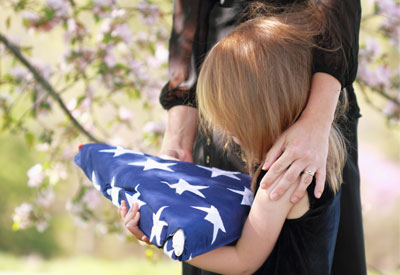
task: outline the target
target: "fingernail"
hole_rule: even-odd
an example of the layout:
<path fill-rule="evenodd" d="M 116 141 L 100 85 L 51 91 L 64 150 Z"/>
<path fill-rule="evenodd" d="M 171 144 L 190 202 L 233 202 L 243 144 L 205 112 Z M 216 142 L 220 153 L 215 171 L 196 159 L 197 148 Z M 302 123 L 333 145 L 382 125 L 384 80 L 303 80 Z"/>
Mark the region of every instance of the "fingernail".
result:
<path fill-rule="evenodd" d="M 144 236 L 140 239 L 143 241 L 147 240 L 146 239 L 146 236 Z"/>
<path fill-rule="evenodd" d="M 265 185 L 264 183 L 259 186 L 263 189 L 266 187 L 266 183 Z"/>
<path fill-rule="evenodd" d="M 271 199 L 273 200 L 277 200 L 278 198 L 278 194 L 275 192 L 271 194 Z"/>
<path fill-rule="evenodd" d="M 296 197 L 294 197 L 291 199 L 292 203 L 296 203 L 298 200 L 298 198 Z"/>
<path fill-rule="evenodd" d="M 268 164 L 269 163 L 265 162 L 262 168 L 262 170 L 266 170 L 268 166 Z"/>
<path fill-rule="evenodd" d="M 317 193 L 317 198 L 320 198 L 322 193 L 320 191 L 318 192 Z"/>
<path fill-rule="evenodd" d="M 139 212 L 137 212 L 135 216 L 135 218 L 138 218 L 139 216 Z"/>

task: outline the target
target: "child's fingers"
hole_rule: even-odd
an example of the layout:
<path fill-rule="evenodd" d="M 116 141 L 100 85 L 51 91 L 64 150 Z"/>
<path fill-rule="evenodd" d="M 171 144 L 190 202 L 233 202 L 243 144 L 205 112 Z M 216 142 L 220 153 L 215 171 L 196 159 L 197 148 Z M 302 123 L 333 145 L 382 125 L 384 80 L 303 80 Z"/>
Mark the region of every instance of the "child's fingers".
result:
<path fill-rule="evenodd" d="M 138 224 L 140 217 L 140 212 L 136 212 L 136 214 L 131 220 L 130 219 L 126 225 L 127 229 L 138 239 L 140 240 L 144 240 L 147 238 L 138 226 Z"/>
<path fill-rule="evenodd" d="M 126 215 L 127 211 L 126 203 L 123 199 L 121 202 L 121 205 L 118 210 L 119 216 L 122 218 L 120 219 L 124 219 Z"/>
<path fill-rule="evenodd" d="M 138 210 L 138 205 L 137 203 L 133 203 L 135 204 L 130 208 L 128 212 L 124 218 L 124 224 L 127 225 L 131 220 L 135 218 L 137 213 L 139 213 Z"/>
<path fill-rule="evenodd" d="M 147 243 L 148 244 L 152 244 L 149 240 L 149 238 L 145 235 L 144 234 L 141 240 Z"/>

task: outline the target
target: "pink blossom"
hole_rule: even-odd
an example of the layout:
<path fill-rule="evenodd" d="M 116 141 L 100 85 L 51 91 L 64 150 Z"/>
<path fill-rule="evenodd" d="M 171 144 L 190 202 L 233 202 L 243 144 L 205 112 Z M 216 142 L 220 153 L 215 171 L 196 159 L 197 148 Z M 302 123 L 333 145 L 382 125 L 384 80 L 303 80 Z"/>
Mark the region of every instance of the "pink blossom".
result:
<path fill-rule="evenodd" d="M 32 27 L 36 25 L 39 22 L 40 18 L 39 14 L 34 11 L 30 10 L 25 10 L 24 12 L 23 10 L 22 17 L 24 22 L 28 27 Z"/>
<path fill-rule="evenodd" d="M 145 66 L 142 62 L 134 60 L 133 58 L 129 58 L 128 60 L 128 64 L 133 74 L 133 77 L 136 79 L 145 79 L 149 78 L 149 77 L 146 71 Z"/>
<path fill-rule="evenodd" d="M 109 11 L 110 9 L 114 9 L 116 5 L 116 1 L 114 0 L 93 0 L 93 10 L 92 8 L 93 13 L 97 15 L 97 16 L 104 17 L 102 18 L 109 16 Z"/>
<path fill-rule="evenodd" d="M 115 9 L 117 10 L 113 10 L 111 13 L 111 17 L 114 18 L 120 18 L 124 16 L 125 16 L 126 12 L 124 9 Z"/>
<path fill-rule="evenodd" d="M 381 49 L 380 48 L 379 42 L 371 37 L 367 37 L 366 40 L 366 46 L 365 51 L 366 49 L 366 54 L 373 55 L 377 55 L 379 54 Z"/>
<path fill-rule="evenodd" d="M 391 81 L 391 77 L 389 68 L 386 66 L 379 66 L 376 71 L 376 77 L 378 84 L 383 86 L 386 87 L 390 86 Z"/>
<path fill-rule="evenodd" d="M 68 2 L 65 0 L 47 0 L 46 3 L 46 7 L 55 11 L 55 16 L 59 18 L 64 18 L 68 16 L 68 7 L 69 9 Z"/>
<path fill-rule="evenodd" d="M 162 134 L 165 132 L 166 124 L 164 121 L 149 121 L 151 122 L 147 122 L 143 128 L 143 132 L 147 133 L 156 134 Z"/>
<path fill-rule="evenodd" d="M 39 143 L 41 144 L 37 144 L 35 147 L 36 150 L 40 152 L 47 152 L 50 148 L 50 147 L 49 143 Z"/>
<path fill-rule="evenodd" d="M 382 110 L 385 115 L 390 117 L 397 113 L 400 113 L 400 107 L 392 101 L 388 100 L 386 103 L 385 108 L 384 106 L 383 110 Z"/>
<path fill-rule="evenodd" d="M 52 163 L 52 164 L 50 168 L 46 170 L 46 175 L 49 179 L 50 184 L 54 184 L 53 185 L 57 183 L 61 180 L 63 180 L 67 179 L 68 175 L 68 173 L 64 165 L 65 164 L 63 164 L 59 162 L 55 162 L 57 163 Z"/>
<path fill-rule="evenodd" d="M 377 3 L 380 9 L 385 15 L 395 18 L 400 16 L 400 5 L 398 4 L 393 0 L 378 0 Z"/>
<path fill-rule="evenodd" d="M 362 62 L 360 62 L 358 71 L 357 75 L 360 79 L 362 81 L 372 88 L 376 88 L 380 86 L 387 87 L 389 87 L 391 83 L 391 77 L 389 68 L 386 66 L 380 66 L 374 71 L 372 71 L 366 63 Z"/>
<path fill-rule="evenodd" d="M 101 201 L 101 199 L 97 190 L 93 189 L 90 189 L 86 191 L 85 194 L 82 199 L 82 202 L 85 203 L 90 210 L 95 210 L 100 203 Z"/>
<path fill-rule="evenodd" d="M 46 189 L 40 190 L 38 194 L 37 193 L 36 201 L 37 205 L 39 205 L 45 208 L 48 208 L 54 200 L 55 196 L 54 192 L 52 188 L 48 188 Z"/>
<path fill-rule="evenodd" d="M 115 56 L 111 50 L 107 50 L 106 52 L 106 56 L 104 57 L 104 61 L 106 65 L 110 68 L 113 68 L 117 63 L 116 57 Z"/>
<path fill-rule="evenodd" d="M 73 98 L 69 100 L 67 104 L 67 109 L 71 111 L 75 109 L 77 105 L 77 98 Z"/>
<path fill-rule="evenodd" d="M 147 32 L 142 31 L 138 32 L 135 36 L 135 40 L 139 41 L 137 42 L 145 43 L 150 40 L 149 37 L 149 33 Z"/>
<path fill-rule="evenodd" d="M 48 222 L 44 220 L 40 220 L 36 222 L 36 228 L 38 232 L 44 232 L 48 227 Z"/>
<path fill-rule="evenodd" d="M 14 224 L 16 224 L 18 229 L 24 229 L 28 227 L 32 224 L 33 207 L 31 204 L 27 203 L 22 203 L 20 206 L 16 207 L 14 211 L 13 220 Z"/>
<path fill-rule="evenodd" d="M 25 80 L 29 81 L 32 80 L 32 75 L 28 70 L 23 67 L 19 66 L 17 66 L 10 70 L 10 75 L 18 81 L 22 81 Z"/>
<path fill-rule="evenodd" d="M 120 119 L 120 120 L 125 121 L 130 121 L 132 118 L 132 112 L 128 109 L 124 107 L 121 106 L 118 111 L 118 115 Z"/>
<path fill-rule="evenodd" d="M 45 177 L 42 166 L 41 164 L 36 164 L 27 171 L 27 175 L 29 179 L 28 182 L 28 186 L 33 187 L 37 187 L 41 185 Z"/>
<path fill-rule="evenodd" d="M 40 72 L 45 79 L 49 80 L 53 72 L 53 70 L 51 66 L 47 64 L 44 63 L 34 62 L 34 64 L 33 64 Z"/>
<path fill-rule="evenodd" d="M 142 1 L 137 4 L 137 9 L 141 11 L 140 17 L 141 16 L 145 24 L 150 25 L 148 26 L 153 26 L 157 23 L 161 13 L 157 5 L 153 4 L 151 4 L 147 1 Z"/>
<path fill-rule="evenodd" d="M 400 197 L 400 186 L 399 182 L 400 176 L 400 168 L 399 164 L 389 160 L 371 148 L 361 144 L 359 152 L 359 163 L 361 179 L 363 206 L 364 211 L 368 211 L 369 209 L 379 207 L 383 209 L 383 207 L 389 208 L 393 207 Z"/>
<path fill-rule="evenodd" d="M 93 0 L 93 4 L 98 7 L 111 7 L 114 3 L 114 1 L 112 0 Z"/>
<path fill-rule="evenodd" d="M 132 33 L 128 25 L 126 24 L 120 24 L 116 26 L 115 26 L 114 30 L 111 32 L 111 36 L 116 37 L 120 37 L 125 43 L 129 44 L 132 40 Z"/>

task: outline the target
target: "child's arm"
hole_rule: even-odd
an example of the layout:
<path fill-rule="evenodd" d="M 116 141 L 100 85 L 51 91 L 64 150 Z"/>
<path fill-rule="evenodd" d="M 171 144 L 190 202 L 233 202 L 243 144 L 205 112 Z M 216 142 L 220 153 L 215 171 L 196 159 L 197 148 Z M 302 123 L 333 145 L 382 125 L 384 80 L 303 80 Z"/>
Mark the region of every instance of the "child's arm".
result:
<path fill-rule="evenodd" d="M 195 257 L 187 262 L 190 264 L 213 272 L 225 274 L 250 274 L 256 271 L 266 260 L 273 248 L 279 235 L 285 220 L 293 206 L 290 200 L 291 192 L 287 192 L 277 201 L 271 201 L 269 194 L 279 179 L 275 183 L 266 190 L 259 189 L 253 203 L 248 217 L 246 221 L 240 238 L 235 246 L 224 246 Z M 130 232 L 136 236 L 138 235 L 138 231 L 143 234 L 138 228 L 139 216 L 138 208 L 135 204 L 128 212 L 120 211 L 121 215 L 124 219 L 125 225 Z M 293 191 L 297 185 L 292 185 L 289 191 Z M 308 203 L 308 196 L 303 197 Z M 302 206 L 302 201 L 296 205 Z"/>
<path fill-rule="evenodd" d="M 290 196 L 297 185 L 292 185 L 290 190 L 278 201 L 271 201 L 269 194 L 276 184 L 274 184 L 266 190 L 259 189 L 253 203 L 248 217 L 246 221 L 240 238 L 235 246 L 224 246 L 198 256 L 187 262 L 190 264 L 213 272 L 225 274 L 252 274 L 263 264 L 271 252 L 276 242 L 286 218 L 291 210 L 293 205 L 290 201 Z"/>

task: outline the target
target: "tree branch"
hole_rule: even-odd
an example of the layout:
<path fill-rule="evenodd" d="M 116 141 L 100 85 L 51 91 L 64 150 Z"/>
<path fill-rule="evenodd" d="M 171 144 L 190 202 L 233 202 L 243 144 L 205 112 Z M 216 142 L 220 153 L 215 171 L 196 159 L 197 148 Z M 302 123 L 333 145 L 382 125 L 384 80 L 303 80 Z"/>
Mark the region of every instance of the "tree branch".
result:
<path fill-rule="evenodd" d="M 101 141 L 88 132 L 72 115 L 59 95 L 54 89 L 51 85 L 42 75 L 23 55 L 18 47 L 8 40 L 5 36 L 0 33 L 0 40 L 11 53 L 30 71 L 33 75 L 35 79 L 44 89 L 57 103 L 65 114 L 71 121 L 75 128 L 85 135 L 90 140 L 97 143 L 101 143 Z"/>
<path fill-rule="evenodd" d="M 400 100 L 384 92 L 383 89 L 373 88 L 369 88 L 374 92 L 375 92 L 386 99 L 390 101 L 398 106 L 400 106 Z M 363 86 L 369 87 L 368 86 L 368 85 L 362 81 L 360 80 L 355 81 L 358 83 L 360 87 Z"/>

